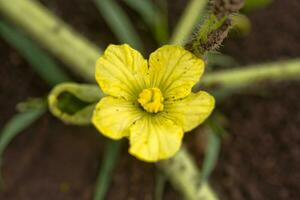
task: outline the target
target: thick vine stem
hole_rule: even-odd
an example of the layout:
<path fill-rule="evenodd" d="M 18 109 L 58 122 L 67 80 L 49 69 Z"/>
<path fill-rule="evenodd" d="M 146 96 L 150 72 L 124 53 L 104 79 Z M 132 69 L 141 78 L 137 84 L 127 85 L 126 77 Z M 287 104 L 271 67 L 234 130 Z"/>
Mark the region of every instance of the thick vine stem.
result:
<path fill-rule="evenodd" d="M 94 72 L 95 62 L 101 53 L 99 49 L 86 39 L 78 34 L 73 29 L 47 10 L 44 6 L 37 1 L 29 0 L 0 0 L 0 12 L 14 23 L 19 26 L 42 45 L 45 48 L 50 51 L 74 71 L 88 81 L 94 82 Z"/>
<path fill-rule="evenodd" d="M 243 86 L 269 80 L 272 81 L 288 80 L 293 79 L 299 79 L 300 75 L 300 59 L 298 58 L 296 59 L 266 63 L 248 66 L 241 68 L 232 69 L 228 70 L 224 70 L 207 74 L 203 78 L 199 84 L 194 87 L 199 88 L 200 85 L 206 87 L 236 87 Z"/>
<path fill-rule="evenodd" d="M 244 4 L 244 0 L 214 0 L 212 1 L 213 13 L 219 18 L 223 18 L 221 17 L 232 15 L 230 14 L 235 13 L 237 12 L 242 8 Z"/>
<path fill-rule="evenodd" d="M 161 161 L 157 164 L 160 169 L 162 169 L 177 190 L 180 191 L 183 196 L 186 200 L 216 200 L 218 199 L 215 193 L 211 189 L 207 183 L 201 183 L 200 174 L 198 168 L 184 146 L 182 146 L 178 153 L 172 158 L 168 160 Z"/>
<path fill-rule="evenodd" d="M 185 47 L 199 57 L 203 57 L 206 52 L 211 51 L 218 49 L 223 41 L 227 36 L 232 24 L 231 19 L 231 15 L 237 12 L 243 6 L 244 0 L 214 0 L 210 1 L 212 9 L 206 17 L 206 18 L 200 26 L 198 30 L 194 35 L 190 42 Z"/>

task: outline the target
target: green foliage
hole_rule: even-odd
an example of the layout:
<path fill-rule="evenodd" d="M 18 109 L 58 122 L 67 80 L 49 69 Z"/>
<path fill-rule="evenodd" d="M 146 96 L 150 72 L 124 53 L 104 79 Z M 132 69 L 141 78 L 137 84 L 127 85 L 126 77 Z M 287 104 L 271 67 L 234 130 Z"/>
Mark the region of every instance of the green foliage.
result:
<path fill-rule="evenodd" d="M 181 192 L 184 198 L 184 199 L 195 200 L 205 199 L 206 200 L 217 200 L 218 198 L 207 183 L 200 184 L 200 173 L 198 168 L 195 162 L 185 147 L 186 146 L 182 146 L 175 156 L 167 160 L 159 161 L 158 165 L 164 172 L 167 177 L 171 182 L 174 188 Z"/>
<path fill-rule="evenodd" d="M 106 22 L 110 27 L 121 43 L 127 43 L 131 45 L 135 48 L 141 51 L 143 50 L 143 45 L 141 41 L 130 20 L 126 14 L 122 9 L 115 1 L 116 0 L 94 0 L 97 7 L 101 13 Z"/>
<path fill-rule="evenodd" d="M 0 167 L 2 163 L 3 154 L 6 148 L 13 139 L 25 129 L 29 126 L 41 116 L 45 113 L 46 109 L 46 104 L 44 103 L 42 107 L 42 105 L 38 106 L 35 108 L 28 110 L 24 112 L 18 113 L 11 118 L 5 125 L 2 130 L 0 136 Z M 0 174 L 0 187 L 2 188 L 3 184 L 1 172 Z"/>
<path fill-rule="evenodd" d="M 171 38 L 171 43 L 173 44 L 184 45 L 188 40 L 188 39 L 196 25 L 204 14 L 204 8 L 205 8 L 208 1 L 209 0 L 190 0 L 190 1 L 185 10 L 184 11 L 183 15 L 177 25 Z"/>
<path fill-rule="evenodd" d="M 89 84 L 64 83 L 63 83 L 53 88 L 51 92 L 49 93 L 48 98 L 49 108 L 53 115 L 65 122 L 78 125 L 85 125 L 90 124 L 92 114 L 96 104 L 101 98 L 103 95 L 98 86 L 97 85 Z"/>
<path fill-rule="evenodd" d="M 221 41 L 223 40 L 219 41 L 222 37 L 221 35 L 218 35 L 210 40 L 209 36 L 215 31 L 216 31 L 222 27 L 228 18 L 226 17 L 228 16 L 223 17 L 220 19 L 216 16 L 213 14 L 209 14 L 200 27 L 194 38 L 192 42 L 192 50 L 194 54 L 200 57 L 201 57 L 208 51 L 216 49 Z"/>
<path fill-rule="evenodd" d="M 164 173 L 159 170 L 157 172 L 155 186 L 155 200 L 163 200 L 164 192 L 165 187 L 167 182 L 167 178 Z"/>
<path fill-rule="evenodd" d="M 221 140 L 220 135 L 224 135 L 225 131 L 215 117 L 214 119 L 208 121 L 206 129 L 208 136 L 208 140 L 206 148 L 204 160 L 201 171 L 201 180 L 202 182 L 206 182 L 214 169 L 217 161 L 220 149 Z"/>
<path fill-rule="evenodd" d="M 15 28 L 3 21 L 0 21 L 0 34 L 6 41 L 20 52 L 25 59 L 29 62 L 31 66 L 49 85 L 53 86 L 57 84 L 63 82 L 71 80 L 63 71 L 58 64 L 41 49 L 37 46 L 23 34 Z"/>
<path fill-rule="evenodd" d="M 0 139 L 0 155 L 2 155 L 2 154 L 9 143 L 16 135 L 22 131 L 38 118 L 44 113 L 45 113 L 46 108 L 44 105 L 44 107 L 32 109 L 24 112 L 18 113 L 6 124 L 1 132 Z"/>
<path fill-rule="evenodd" d="M 45 98 L 28 98 L 27 100 L 23 102 L 19 102 L 16 107 L 16 109 L 20 112 L 24 112 L 30 110 L 36 109 L 43 108 L 47 105 L 46 102 Z"/>
<path fill-rule="evenodd" d="M 268 80 L 276 81 L 296 79 L 299 79 L 300 69 L 300 58 L 295 58 L 297 59 L 292 59 L 284 61 L 280 61 L 247 66 L 240 68 L 231 69 L 214 72 L 208 74 L 202 78 L 201 85 L 208 87 L 218 86 L 218 88 L 226 88 L 224 87 L 234 88 L 253 84 Z M 194 87 L 199 89 L 199 85 Z"/>
<path fill-rule="evenodd" d="M 99 173 L 96 184 L 95 192 L 93 200 L 104 200 L 111 181 L 113 170 L 118 159 L 122 145 L 123 141 L 115 141 L 111 140 L 106 144 L 106 148 L 105 152 L 103 156 L 101 167 Z"/>
<path fill-rule="evenodd" d="M 155 6 L 153 2 L 149 0 L 141 0 L 137 1 L 135 0 L 125 0 L 126 3 L 139 14 L 148 26 L 150 27 L 153 34 L 157 42 L 161 45 L 166 43 L 168 39 L 168 21 L 166 13 L 162 12 L 157 6 Z"/>
<path fill-rule="evenodd" d="M 202 43 L 203 43 L 207 42 L 208 39 L 208 35 L 212 32 L 218 29 L 222 26 L 224 22 L 227 18 L 227 17 L 222 18 L 221 20 L 217 18 L 214 14 L 210 14 L 208 18 L 205 21 L 199 30 L 199 31 L 197 35 L 197 39 Z"/>
<path fill-rule="evenodd" d="M 59 99 L 57 106 L 59 110 L 63 110 L 64 112 L 68 114 L 73 115 L 80 110 L 81 110 L 90 105 L 90 103 L 83 101 L 71 93 L 67 92 L 62 92 L 58 97 L 58 101 Z"/>

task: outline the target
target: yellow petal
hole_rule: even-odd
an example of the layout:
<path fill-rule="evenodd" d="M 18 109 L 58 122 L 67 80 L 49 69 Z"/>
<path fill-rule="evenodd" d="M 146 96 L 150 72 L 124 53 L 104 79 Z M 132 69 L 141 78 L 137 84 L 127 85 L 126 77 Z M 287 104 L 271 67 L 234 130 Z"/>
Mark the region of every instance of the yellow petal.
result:
<path fill-rule="evenodd" d="M 133 125 L 131 126 L 129 140 L 130 138 L 130 147 L 129 152 L 133 155 L 142 160 L 150 162 L 154 162 L 160 160 L 169 158 L 174 155 L 180 148 L 183 135 L 183 131 L 181 127 L 175 124 L 174 122 L 159 115 L 146 115 L 139 120 Z"/>
<path fill-rule="evenodd" d="M 131 102 L 122 99 L 118 99 L 113 97 L 108 96 L 101 99 L 97 105 L 93 113 L 92 122 L 97 129 L 104 135 L 112 139 L 119 139 L 123 137 L 128 136 L 128 131 L 130 126 L 137 120 L 142 117 L 142 112 L 139 107 Z"/>
<path fill-rule="evenodd" d="M 165 109 L 163 115 L 168 118 L 175 121 L 178 124 L 182 124 L 184 131 L 189 131 L 196 127 L 200 124 L 209 116 L 212 111 L 214 107 L 215 103 L 214 97 L 203 91 L 201 91 L 197 93 L 192 93 L 187 97 L 181 100 L 165 102 Z"/>
<path fill-rule="evenodd" d="M 149 68 L 151 80 L 151 86 L 160 88 L 164 95 L 164 99 L 177 99 L 185 97 L 191 92 L 191 88 L 198 82 L 204 70 L 204 61 L 198 58 L 188 51 L 179 46 L 171 45 L 165 45 L 154 52 L 150 55 L 149 64 Z"/>
<path fill-rule="evenodd" d="M 136 98 L 140 91 L 144 88 L 147 81 L 146 75 L 148 70 L 147 60 L 145 60 L 139 52 L 133 49 L 129 45 L 125 44 L 123 45 L 109 45 L 102 56 L 97 60 L 96 67 L 96 79 L 102 90 L 106 94 L 116 97 L 123 97 L 126 99 L 131 99 Z"/>

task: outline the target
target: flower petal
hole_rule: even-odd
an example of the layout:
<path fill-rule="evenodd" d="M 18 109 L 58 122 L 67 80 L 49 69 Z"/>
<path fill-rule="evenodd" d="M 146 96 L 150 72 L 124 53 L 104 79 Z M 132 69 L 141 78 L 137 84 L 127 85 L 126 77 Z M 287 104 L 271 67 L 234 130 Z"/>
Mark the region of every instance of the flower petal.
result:
<path fill-rule="evenodd" d="M 168 118 L 175 121 L 178 124 L 182 124 L 184 131 L 189 131 L 196 127 L 200 124 L 209 116 L 212 111 L 214 107 L 215 103 L 214 97 L 207 93 L 203 91 L 201 91 L 197 93 L 192 93 L 187 97 L 181 100 L 175 101 L 171 101 L 165 102 L 165 106 L 163 115 Z"/>
<path fill-rule="evenodd" d="M 98 59 L 96 65 L 96 79 L 102 90 L 106 94 L 116 97 L 124 97 L 125 99 L 129 99 L 136 98 L 140 91 L 144 88 L 147 81 L 146 76 L 148 69 L 147 59 L 146 61 L 140 53 L 129 46 L 129 45 L 126 44 L 122 45 L 109 45 L 105 51 L 103 56 Z"/>
<path fill-rule="evenodd" d="M 97 104 L 92 118 L 92 122 L 97 129 L 104 135 L 112 139 L 119 139 L 123 137 L 128 136 L 129 132 L 129 127 L 137 120 L 143 116 L 141 111 L 139 107 L 131 102 L 122 99 L 118 99 L 113 97 L 108 96 L 101 99 L 99 103 Z"/>
<path fill-rule="evenodd" d="M 200 78 L 204 70 L 204 62 L 188 51 L 179 46 L 171 45 L 165 45 L 154 52 L 150 55 L 149 64 L 149 68 L 151 80 L 151 86 L 160 88 L 162 90 L 165 99 L 177 99 L 186 97 L 191 91 L 191 89 Z"/>
<path fill-rule="evenodd" d="M 174 155 L 180 148 L 183 135 L 183 131 L 181 127 L 177 125 L 172 121 L 161 116 L 157 115 L 146 115 L 139 120 L 133 125 L 130 128 L 130 137 L 129 135 L 130 143 L 130 147 L 129 152 L 133 155 L 142 160 L 150 162 L 154 162 L 162 159 L 166 159 Z"/>

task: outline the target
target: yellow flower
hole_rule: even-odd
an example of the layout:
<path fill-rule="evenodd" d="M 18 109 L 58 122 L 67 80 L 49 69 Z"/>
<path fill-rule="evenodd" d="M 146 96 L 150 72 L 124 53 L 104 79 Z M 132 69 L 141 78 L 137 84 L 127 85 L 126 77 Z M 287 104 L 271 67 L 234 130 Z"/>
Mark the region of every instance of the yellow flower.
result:
<path fill-rule="evenodd" d="M 101 133 L 106 136 L 113 139 L 119 139 L 125 137 L 129 138 L 130 144 L 129 153 L 142 160 L 152 162 L 172 157 L 179 150 L 184 132 L 190 131 L 204 121 L 213 110 L 215 101 L 213 97 L 206 92 L 202 91 L 195 93 L 191 92 L 191 88 L 198 82 L 204 70 L 204 63 L 203 61 L 181 47 L 172 45 L 166 45 L 158 49 L 150 55 L 149 61 L 145 60 L 139 52 L 133 49 L 128 44 L 122 45 L 111 45 L 105 50 L 104 55 L 99 58 L 96 65 L 96 79 L 102 90 L 107 96 L 101 99 L 97 105 L 93 115 L 92 122 Z"/>

